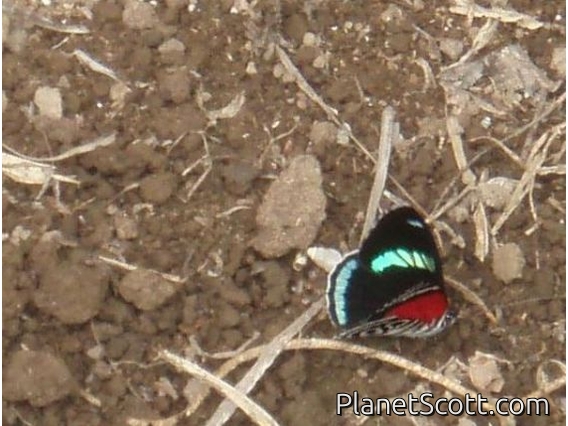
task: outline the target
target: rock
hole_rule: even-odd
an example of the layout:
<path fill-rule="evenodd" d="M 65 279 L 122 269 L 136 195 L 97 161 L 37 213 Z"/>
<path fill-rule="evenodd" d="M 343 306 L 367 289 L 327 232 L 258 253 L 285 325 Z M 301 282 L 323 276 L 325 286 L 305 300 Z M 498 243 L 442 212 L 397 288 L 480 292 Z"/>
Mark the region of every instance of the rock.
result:
<path fill-rule="evenodd" d="M 282 172 L 278 179 L 271 184 L 258 210 L 256 220 L 259 230 L 251 242 L 253 247 L 267 258 L 273 258 L 281 256 L 295 248 L 306 249 L 313 241 L 325 216 L 326 199 L 322 187 L 322 181 L 320 165 L 315 157 L 307 155 L 297 156 L 292 162 L 287 169 Z"/>
<path fill-rule="evenodd" d="M 494 357 L 480 352 L 476 352 L 475 355 L 469 358 L 469 374 L 471 382 L 478 390 L 486 392 L 500 392 L 504 385 L 504 380 L 502 376 L 497 363 Z"/>
<path fill-rule="evenodd" d="M 525 262 L 524 256 L 519 246 L 514 243 L 509 243 L 495 248 L 493 255 L 493 262 L 492 266 L 493 272 L 497 278 L 507 284 L 516 279 L 521 277 Z"/>
<path fill-rule="evenodd" d="M 177 284 L 167 280 L 157 273 L 149 270 L 140 269 L 129 272 L 118 284 L 118 290 L 121 296 L 127 301 L 133 304 L 140 310 L 153 310 L 161 306 L 177 292 L 179 288 Z"/>
<path fill-rule="evenodd" d="M 108 270 L 103 267 L 88 267 L 76 263 L 65 262 L 53 265 L 40 275 L 40 284 L 33 296 L 34 303 L 40 310 L 56 317 L 64 324 L 81 324 L 91 319 L 99 312 L 107 290 L 109 277 Z"/>
<path fill-rule="evenodd" d="M 75 389 L 76 383 L 64 362 L 60 359 L 46 352 L 20 350 L 13 355 L 3 373 L 3 398 L 8 401 L 28 401 L 32 406 L 41 407 L 48 405 L 65 397 Z"/>
<path fill-rule="evenodd" d="M 122 14 L 122 18 L 124 25 L 131 29 L 140 30 L 153 28 L 159 25 L 159 21 L 154 8 L 151 4 L 138 1 L 139 0 L 131 0 L 127 2 Z"/>
<path fill-rule="evenodd" d="M 58 119 L 62 118 L 63 114 L 62 97 L 59 89 L 43 86 L 37 89 L 34 96 L 34 102 L 38 108 L 40 115 L 53 119 Z"/>

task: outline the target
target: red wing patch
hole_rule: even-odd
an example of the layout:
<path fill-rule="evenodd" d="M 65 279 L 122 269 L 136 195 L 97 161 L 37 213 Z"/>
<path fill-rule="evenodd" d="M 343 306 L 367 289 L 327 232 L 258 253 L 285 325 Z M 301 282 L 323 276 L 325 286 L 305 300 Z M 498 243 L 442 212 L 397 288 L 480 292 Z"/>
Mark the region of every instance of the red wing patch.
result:
<path fill-rule="evenodd" d="M 417 320 L 426 323 L 431 323 L 440 319 L 446 312 L 448 308 L 448 301 L 445 294 L 441 290 L 437 290 L 418 295 L 392 307 L 384 313 L 384 317 L 394 317 L 402 319 Z"/>

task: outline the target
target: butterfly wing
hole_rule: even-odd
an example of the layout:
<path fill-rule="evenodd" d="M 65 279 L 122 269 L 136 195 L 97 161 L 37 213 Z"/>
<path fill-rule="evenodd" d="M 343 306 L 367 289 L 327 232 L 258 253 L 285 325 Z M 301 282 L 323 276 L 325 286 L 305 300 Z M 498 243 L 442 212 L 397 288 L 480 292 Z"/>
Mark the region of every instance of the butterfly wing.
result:
<path fill-rule="evenodd" d="M 358 250 L 346 255 L 335 267 L 328 276 L 328 282 L 326 294 L 328 310 L 332 322 L 342 328 L 349 328 L 366 321 L 370 319 L 382 302 L 389 301 L 376 291 L 380 278 L 361 265 Z"/>
<path fill-rule="evenodd" d="M 418 213 L 410 207 L 404 207 L 392 211 L 381 219 L 363 243 L 360 250 L 348 254 L 329 275 L 327 297 L 330 316 L 333 322 L 345 330 L 340 333 L 341 337 L 375 334 L 384 335 L 402 335 L 412 337 L 433 335 L 454 320 L 454 316 L 450 313 L 443 285 L 443 276 L 440 256 L 430 229 Z"/>
<path fill-rule="evenodd" d="M 423 338 L 433 336 L 455 322 L 456 317 L 453 312 L 449 311 L 434 323 L 425 323 L 419 320 L 414 319 L 406 319 L 395 317 L 386 317 L 358 325 L 340 332 L 337 337 L 342 338 L 362 337 L 373 336 L 401 336 L 413 338 Z"/>
<path fill-rule="evenodd" d="M 377 224 L 363 243 L 359 254 L 362 264 L 372 272 L 379 275 L 390 272 L 403 272 L 420 271 L 424 276 L 432 281 L 442 281 L 442 268 L 440 256 L 430 228 L 412 207 L 403 207 L 394 210 L 385 215 Z"/>

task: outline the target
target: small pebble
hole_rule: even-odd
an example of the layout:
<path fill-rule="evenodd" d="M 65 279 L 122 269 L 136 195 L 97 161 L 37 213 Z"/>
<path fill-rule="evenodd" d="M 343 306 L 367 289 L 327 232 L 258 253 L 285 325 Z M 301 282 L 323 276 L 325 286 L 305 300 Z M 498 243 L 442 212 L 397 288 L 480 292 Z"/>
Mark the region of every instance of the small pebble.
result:
<path fill-rule="evenodd" d="M 519 246 L 514 243 L 508 243 L 496 248 L 493 254 L 493 272 L 497 278 L 507 284 L 516 279 L 522 277 L 522 273 L 525 263 L 524 256 Z"/>
<path fill-rule="evenodd" d="M 133 218 L 123 215 L 119 214 L 114 217 L 114 226 L 115 226 L 118 239 L 123 240 L 132 240 L 137 238 L 139 236 L 137 222 Z"/>
<path fill-rule="evenodd" d="M 306 32 L 303 37 L 303 45 L 308 47 L 312 47 L 317 45 L 317 39 L 316 35 L 310 32 Z"/>
<path fill-rule="evenodd" d="M 34 96 L 34 102 L 39 110 L 39 114 L 48 118 L 54 119 L 58 119 L 62 118 L 63 114 L 62 97 L 59 89 L 43 86 L 37 89 Z"/>

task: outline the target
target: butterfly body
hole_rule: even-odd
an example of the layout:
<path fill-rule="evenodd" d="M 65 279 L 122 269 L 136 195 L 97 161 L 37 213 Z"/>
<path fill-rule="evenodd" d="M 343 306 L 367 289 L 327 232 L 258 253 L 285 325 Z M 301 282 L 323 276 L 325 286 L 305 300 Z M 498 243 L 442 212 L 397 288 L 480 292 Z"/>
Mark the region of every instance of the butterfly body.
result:
<path fill-rule="evenodd" d="M 342 329 L 338 337 L 348 337 L 374 335 L 417 337 L 427 337 L 438 333 L 455 320 L 455 315 L 451 312 L 444 289 L 441 261 L 433 236 L 428 226 L 416 211 L 408 206 L 391 211 L 381 219 L 362 244 L 360 249 L 347 254 L 335 267 L 328 276 L 327 298 L 328 310 L 332 322 Z"/>

